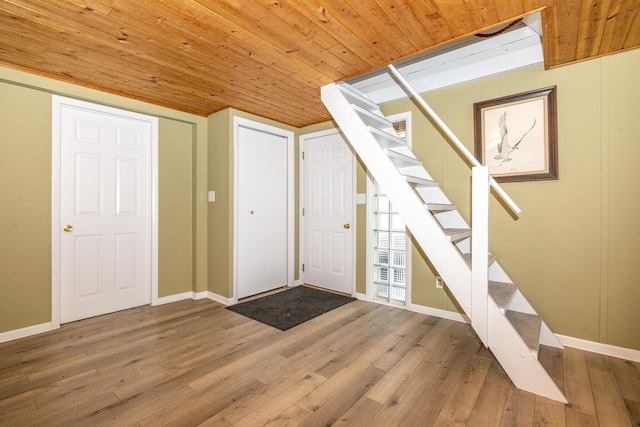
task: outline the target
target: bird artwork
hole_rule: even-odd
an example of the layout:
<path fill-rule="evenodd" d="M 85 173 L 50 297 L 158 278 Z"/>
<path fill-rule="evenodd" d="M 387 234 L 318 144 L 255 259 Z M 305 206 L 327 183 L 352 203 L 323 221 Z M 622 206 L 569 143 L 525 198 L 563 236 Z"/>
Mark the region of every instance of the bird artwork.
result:
<path fill-rule="evenodd" d="M 536 120 L 534 119 L 531 126 L 512 147 L 509 143 L 507 121 L 507 113 L 506 111 L 501 114 L 499 121 L 499 125 L 500 141 L 497 146 L 498 154 L 495 158 L 497 160 L 501 160 L 498 166 L 502 165 L 504 163 L 512 160 L 511 155 L 515 149 L 516 150 L 525 137 L 536 125 Z"/>

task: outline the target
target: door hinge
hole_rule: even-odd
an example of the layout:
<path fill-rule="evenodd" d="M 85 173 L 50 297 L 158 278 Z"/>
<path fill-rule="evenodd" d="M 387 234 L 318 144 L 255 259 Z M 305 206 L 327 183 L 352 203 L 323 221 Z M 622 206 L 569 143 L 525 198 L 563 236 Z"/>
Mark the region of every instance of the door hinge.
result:
<path fill-rule="evenodd" d="M 305 266 L 306 265 L 302 264 L 302 272 L 306 271 L 305 270 Z"/>
<path fill-rule="evenodd" d="M 304 150 L 302 153 L 302 159 L 303 161 L 305 157 L 304 154 Z"/>
<path fill-rule="evenodd" d="M 302 211 L 302 216 L 306 215 L 305 214 L 305 210 L 303 206 Z"/>

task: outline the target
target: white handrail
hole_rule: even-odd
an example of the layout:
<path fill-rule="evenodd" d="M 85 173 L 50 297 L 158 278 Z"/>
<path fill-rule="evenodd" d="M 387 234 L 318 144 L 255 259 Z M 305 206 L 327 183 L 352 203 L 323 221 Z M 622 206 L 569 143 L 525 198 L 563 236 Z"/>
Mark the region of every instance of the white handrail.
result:
<path fill-rule="evenodd" d="M 449 139 L 463 155 L 468 162 L 473 166 L 482 166 L 480 162 L 470 153 L 466 147 L 413 88 L 408 82 L 392 64 L 389 64 L 388 67 L 396 78 L 410 95 L 413 98 L 417 101 L 427 114 L 446 135 Z M 489 183 L 500 197 L 510 208 L 516 214 L 520 214 L 521 210 L 496 181 L 493 177 L 489 177 Z"/>

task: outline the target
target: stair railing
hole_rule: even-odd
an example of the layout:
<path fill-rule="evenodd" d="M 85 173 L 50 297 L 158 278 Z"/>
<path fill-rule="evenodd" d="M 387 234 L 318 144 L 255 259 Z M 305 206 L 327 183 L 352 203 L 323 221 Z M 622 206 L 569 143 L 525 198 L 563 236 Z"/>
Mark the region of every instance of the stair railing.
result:
<path fill-rule="evenodd" d="M 520 214 L 521 210 L 489 173 L 487 167 L 482 165 L 469 151 L 466 147 L 392 64 L 387 65 L 391 72 L 409 95 L 417 102 L 432 121 L 448 138 L 472 167 L 472 205 L 471 268 L 471 310 L 470 317 L 472 326 L 485 346 L 488 346 L 488 261 L 489 257 L 488 244 L 489 210 L 489 200 L 491 187 L 515 214 Z"/>
<path fill-rule="evenodd" d="M 537 357 L 493 299 L 489 298 L 489 266 L 491 262 L 488 249 L 489 209 L 492 187 L 501 190 L 490 177 L 488 167 L 482 166 L 472 158 L 449 129 L 432 113 L 435 122 L 440 122 L 444 131 L 456 142 L 461 152 L 466 152 L 472 167 L 471 269 L 467 269 L 467 257 L 453 256 L 459 251 L 442 232 L 443 224 L 420 207 L 425 199 L 411 187 L 403 176 L 373 132 L 378 127 L 366 125 L 362 113 L 364 109 L 352 104 L 343 91 L 334 83 L 322 87 L 322 100 L 342 129 L 363 162 L 375 177 L 384 177 L 384 185 L 398 200 L 397 207 L 406 224 L 410 226 L 418 243 L 423 249 L 434 248 L 429 254 L 434 265 L 450 283 L 450 290 L 471 320 L 472 326 L 484 344 L 489 346 L 517 388 L 565 403 L 567 399 L 537 359 Z M 543 321 L 540 339 L 555 347 L 563 348 Z M 518 303 L 524 310 L 515 310 L 526 312 L 533 310 L 521 294 L 517 293 Z M 406 84 L 414 98 L 423 104 L 425 112 L 431 111 L 424 101 Z M 516 213 L 521 210 L 501 191 L 504 200 Z M 377 106 L 367 104 L 376 116 L 382 116 Z"/>
<path fill-rule="evenodd" d="M 422 107 L 424 111 L 436 125 L 449 139 L 469 163 L 473 166 L 482 166 L 480 162 L 472 155 L 466 147 L 440 118 L 414 89 L 393 65 L 389 64 L 389 69 L 408 94 Z M 516 215 L 521 213 L 521 209 L 517 205 L 506 193 L 493 177 L 489 177 L 489 181 L 490 185 L 494 190 Z"/>

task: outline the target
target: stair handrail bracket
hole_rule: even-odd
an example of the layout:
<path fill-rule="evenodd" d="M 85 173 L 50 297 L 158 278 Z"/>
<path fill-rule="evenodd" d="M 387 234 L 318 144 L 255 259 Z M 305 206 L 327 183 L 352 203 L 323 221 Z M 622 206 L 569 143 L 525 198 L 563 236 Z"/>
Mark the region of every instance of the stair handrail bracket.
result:
<path fill-rule="evenodd" d="M 451 142 L 463 156 L 466 161 L 470 163 L 473 167 L 482 166 L 480 162 L 472 155 L 466 147 L 453 132 L 435 112 L 414 89 L 402 75 L 393 64 L 389 64 L 388 67 L 392 74 L 411 98 L 415 100 L 432 121 L 447 137 Z M 496 181 L 493 177 L 489 178 L 490 185 L 497 194 L 512 211 L 514 214 L 518 215 L 522 212 L 519 207 Z"/>

